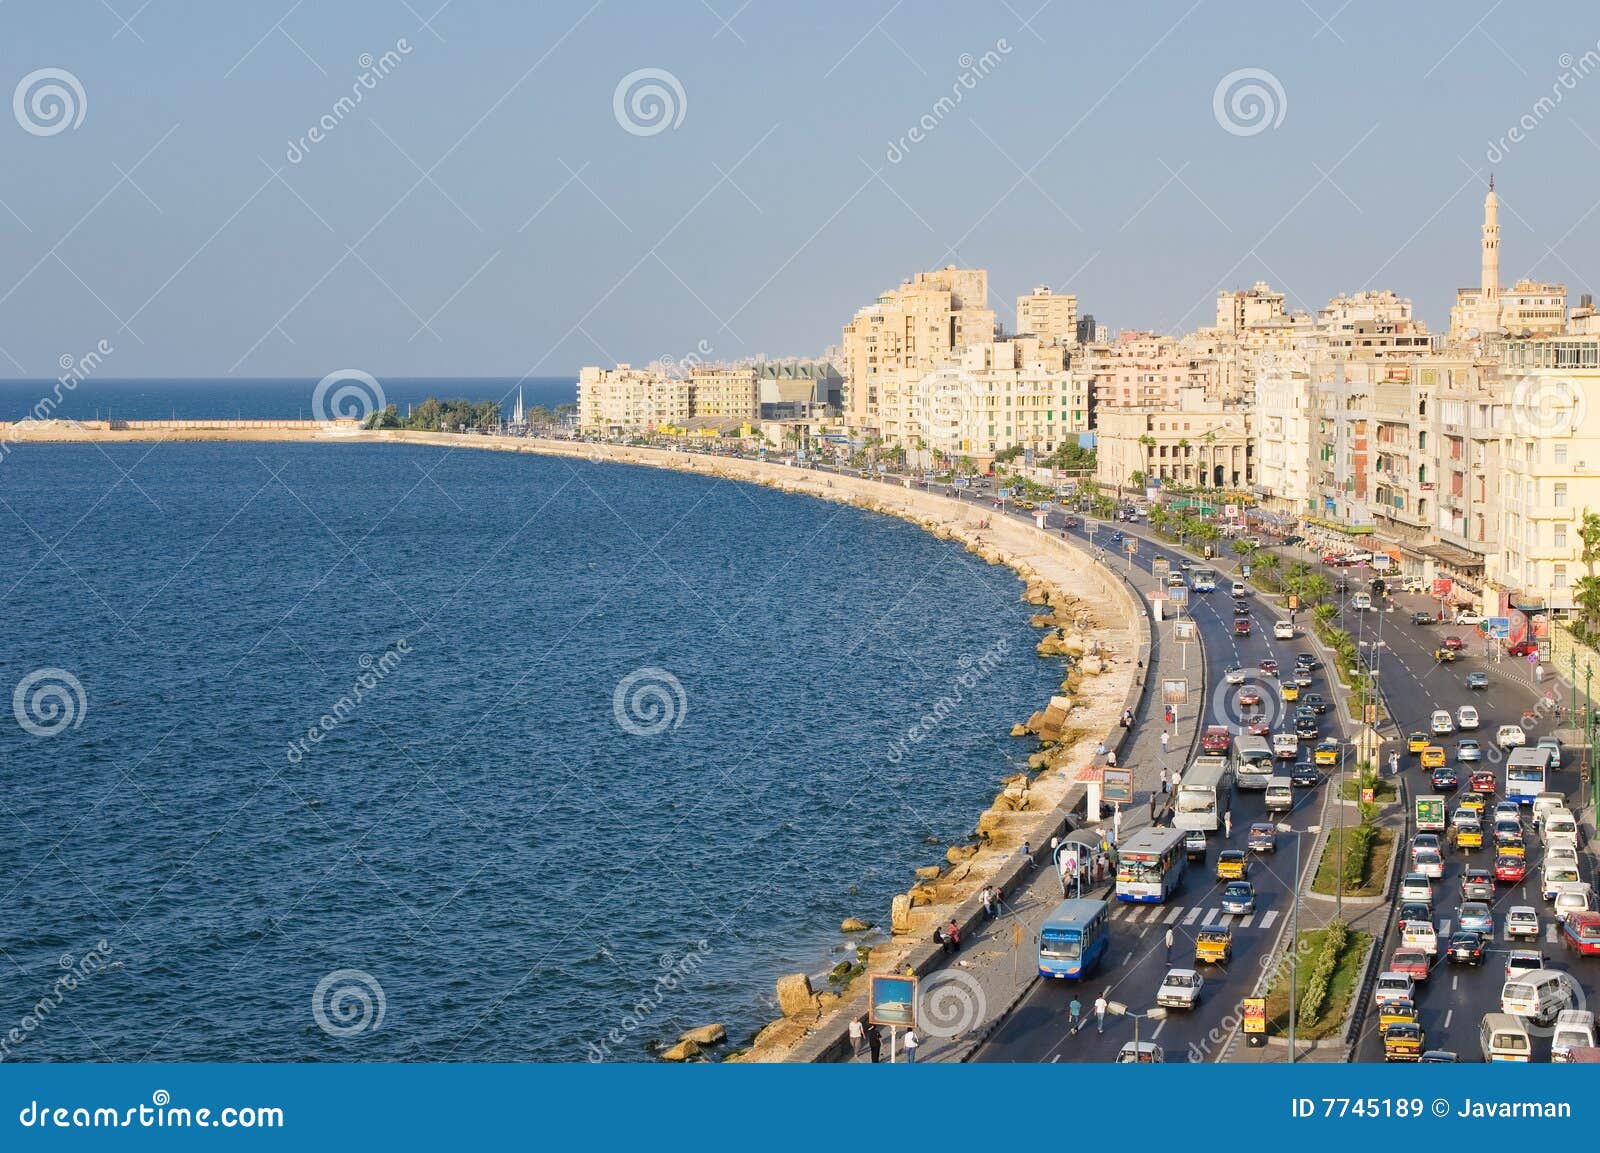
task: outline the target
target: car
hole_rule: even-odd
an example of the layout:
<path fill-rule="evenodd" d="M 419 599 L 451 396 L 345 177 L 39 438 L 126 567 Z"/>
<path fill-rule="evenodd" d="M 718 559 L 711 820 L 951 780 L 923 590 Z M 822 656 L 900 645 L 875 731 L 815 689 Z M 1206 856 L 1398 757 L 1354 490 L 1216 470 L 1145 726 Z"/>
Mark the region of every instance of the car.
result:
<path fill-rule="evenodd" d="M 1498 858 L 1513 858 L 1522 859 L 1525 863 L 1526 855 L 1526 843 L 1520 834 L 1497 833 L 1495 843 L 1495 851 Z"/>
<path fill-rule="evenodd" d="M 1430 779 L 1432 787 L 1437 791 L 1446 793 L 1454 791 L 1459 785 L 1459 779 L 1455 770 L 1446 764 L 1433 770 Z"/>
<path fill-rule="evenodd" d="M 1425 1043 L 1425 1035 L 1419 1024 L 1413 1021 L 1392 1023 L 1382 1028 L 1382 1034 L 1385 1062 L 1421 1062 Z"/>
<path fill-rule="evenodd" d="M 1458 706 L 1456 717 L 1456 723 L 1459 728 L 1465 730 L 1476 730 L 1480 724 L 1480 717 L 1477 709 L 1469 705 Z"/>
<path fill-rule="evenodd" d="M 1255 912 L 1255 894 L 1253 886 L 1249 881 L 1240 880 L 1231 882 L 1225 887 L 1221 897 L 1221 906 L 1224 914 L 1245 915 Z"/>
<path fill-rule="evenodd" d="M 1231 749 L 1233 733 L 1226 725 L 1210 725 L 1203 731 L 1201 738 L 1201 745 L 1204 752 L 1226 754 Z"/>
<path fill-rule="evenodd" d="M 1458 651 L 1440 646 L 1434 650 L 1434 659 L 1439 663 L 1453 663 L 1458 659 L 1459 655 Z"/>
<path fill-rule="evenodd" d="M 1467 674 L 1465 685 L 1470 690 L 1487 690 L 1489 686 L 1489 680 L 1486 672 L 1476 671 Z"/>
<path fill-rule="evenodd" d="M 1300 688 L 1291 680 L 1282 682 L 1280 694 L 1285 702 L 1296 702 L 1300 696 Z"/>
<path fill-rule="evenodd" d="M 1445 752 L 1442 746 L 1434 745 L 1429 745 L 1422 750 L 1420 757 L 1420 764 L 1423 769 L 1432 769 L 1441 767 L 1445 765 Z"/>
<path fill-rule="evenodd" d="M 1235 601 L 1233 605 L 1233 615 L 1237 618 L 1250 617 L 1250 610 L 1247 604 L 1241 601 Z"/>
<path fill-rule="evenodd" d="M 1247 834 L 1247 846 L 1250 850 L 1258 852 L 1275 852 L 1277 835 L 1276 826 L 1270 822 L 1253 822 L 1250 827 Z"/>
<path fill-rule="evenodd" d="M 1271 741 L 1272 751 L 1275 759 L 1288 760 L 1295 760 L 1299 754 L 1299 744 L 1297 735 L 1291 730 L 1276 732 L 1271 735 Z"/>
<path fill-rule="evenodd" d="M 1520 827 L 1521 821 L 1521 807 L 1518 802 L 1510 800 L 1502 800 L 1495 805 L 1492 816 L 1497 821 L 1504 819 L 1515 820 Z"/>
<path fill-rule="evenodd" d="M 1458 808 L 1480 818 L 1486 806 L 1485 797 L 1481 792 L 1474 790 L 1462 794 L 1458 799 Z"/>
<path fill-rule="evenodd" d="M 1384 1029 L 1397 1024 L 1416 1024 L 1419 1017 L 1414 998 L 1395 998 L 1379 1006 L 1379 1026 Z"/>
<path fill-rule="evenodd" d="M 1279 620 L 1274 623 L 1273 630 L 1274 638 L 1280 640 L 1292 640 L 1295 635 L 1295 631 L 1294 626 L 1291 622 L 1283 620 Z"/>
<path fill-rule="evenodd" d="M 1436 849 L 1416 851 L 1413 855 L 1413 866 L 1414 870 L 1435 879 L 1441 879 L 1443 875 L 1443 860 L 1440 852 Z"/>
<path fill-rule="evenodd" d="M 1459 907 L 1457 913 L 1457 923 L 1460 930 L 1479 932 L 1492 940 L 1493 934 L 1493 918 L 1489 905 L 1483 901 L 1465 901 Z"/>
<path fill-rule="evenodd" d="M 1419 949 L 1431 956 L 1438 954 L 1439 948 L 1436 928 L 1431 916 L 1426 918 L 1403 919 L 1398 924 L 1401 944 L 1406 947 Z"/>
<path fill-rule="evenodd" d="M 1526 732 L 1519 725 L 1513 724 L 1508 724 L 1498 727 L 1496 734 L 1496 743 L 1503 749 L 1507 749 L 1524 747 L 1527 742 Z"/>
<path fill-rule="evenodd" d="M 1413 852 L 1422 849 L 1431 849 L 1437 851 L 1440 847 L 1440 838 L 1435 832 L 1419 832 L 1412 837 L 1411 848 Z"/>
<path fill-rule="evenodd" d="M 1530 906 L 1520 905 L 1511 907 L 1505 917 L 1505 933 L 1508 938 L 1515 937 L 1537 939 L 1542 931 L 1536 909 Z"/>
<path fill-rule="evenodd" d="M 1337 739 L 1329 737 L 1319 740 L 1314 750 L 1313 759 L 1317 765 L 1332 766 L 1338 763 L 1340 755 L 1340 745 Z"/>
<path fill-rule="evenodd" d="M 1527 867 L 1525 857 L 1510 855 L 1497 856 L 1493 871 L 1496 881 L 1509 884 L 1518 884 L 1526 879 Z"/>
<path fill-rule="evenodd" d="M 1113 530 L 1110 537 L 1111 541 L 1114 542 L 1119 543 L 1123 541 L 1124 537 L 1123 533 L 1119 530 Z"/>
<path fill-rule="evenodd" d="M 1320 735 L 1320 727 L 1314 714 L 1308 712 L 1305 714 L 1297 713 L 1295 725 L 1295 730 L 1298 736 L 1303 740 L 1309 741 L 1317 739 Z"/>
<path fill-rule="evenodd" d="M 1431 906 L 1433 898 L 1432 882 L 1424 874 L 1409 872 L 1402 876 L 1399 892 L 1400 901 L 1408 903 L 1418 903 Z"/>
<path fill-rule="evenodd" d="M 1436 735 L 1448 734 L 1454 731 L 1454 720 L 1449 712 L 1441 709 L 1433 712 L 1430 719 L 1430 731 Z"/>
<path fill-rule="evenodd" d="M 1453 623 L 1457 625 L 1477 626 L 1483 623 L 1485 618 L 1480 614 L 1470 611 L 1460 611 L 1455 615 Z"/>
<path fill-rule="evenodd" d="M 1189 861 L 1199 860 L 1203 861 L 1208 851 L 1208 839 L 1205 831 L 1198 829 L 1186 830 L 1183 841 L 1186 856 Z"/>
<path fill-rule="evenodd" d="M 1320 558 L 1321 563 L 1326 566 L 1338 566 L 1343 563 L 1342 554 L 1328 552 L 1322 554 Z"/>
<path fill-rule="evenodd" d="M 1245 688 L 1238 693 L 1236 699 L 1241 707 L 1253 709 L 1259 707 L 1262 703 L 1262 697 L 1259 691 L 1253 688 Z"/>
<path fill-rule="evenodd" d="M 1484 834 L 1481 822 L 1470 811 L 1458 810 L 1456 815 L 1461 819 L 1451 821 L 1455 847 L 1465 852 L 1477 849 L 1482 847 Z"/>
<path fill-rule="evenodd" d="M 1259 714 L 1246 723 L 1246 730 L 1250 735 L 1268 737 L 1272 731 L 1271 724 L 1264 714 Z"/>
<path fill-rule="evenodd" d="M 1468 788 L 1474 792 L 1485 796 L 1493 795 L 1497 788 L 1497 782 L 1493 770 L 1475 770 L 1470 775 L 1468 782 Z"/>
<path fill-rule="evenodd" d="M 1204 982 L 1203 978 L 1196 970 L 1175 968 L 1168 971 L 1158 989 L 1155 999 L 1157 1005 L 1165 1008 L 1193 1009 L 1199 1002 Z"/>
<path fill-rule="evenodd" d="M 1434 615 L 1428 612 L 1420 610 L 1414 610 L 1411 616 L 1411 621 L 1412 625 L 1426 626 L 1434 624 L 1436 619 Z"/>
<path fill-rule="evenodd" d="M 1403 947 L 1396 950 L 1391 958 L 1389 970 L 1408 974 L 1416 982 L 1426 981 L 1429 975 L 1430 961 L 1427 955 L 1421 950 Z"/>
<path fill-rule="evenodd" d="M 1246 674 L 1244 668 L 1238 665 L 1233 665 L 1227 667 L 1224 671 L 1224 682 L 1230 685 L 1235 685 L 1242 684 L 1246 678 Z"/>
<path fill-rule="evenodd" d="M 1398 1001 L 1412 1001 L 1415 983 L 1409 975 L 1403 972 L 1385 971 L 1379 974 L 1374 989 L 1374 1004 L 1379 1007 Z"/>
<path fill-rule="evenodd" d="M 1295 763 L 1290 772 L 1291 786 L 1297 788 L 1303 788 L 1314 787 L 1320 783 L 1321 777 L 1315 764 L 1309 760 L 1300 760 Z"/>
<path fill-rule="evenodd" d="M 1397 924 L 1403 924 L 1409 921 L 1423 921 L 1428 919 L 1432 916 L 1431 904 L 1414 900 L 1401 902 L 1397 918 Z"/>
<path fill-rule="evenodd" d="M 1286 679 L 1288 683 L 1292 683 L 1295 687 L 1303 689 L 1308 687 L 1315 682 L 1315 677 L 1309 669 L 1298 668 L 1291 677 Z"/>
<path fill-rule="evenodd" d="M 1489 870 L 1481 868 L 1469 868 L 1464 871 L 1460 886 L 1461 897 L 1463 901 L 1492 901 L 1494 897 L 1494 878 Z"/>
<path fill-rule="evenodd" d="M 1231 595 L 1235 598 L 1240 598 L 1245 597 L 1248 593 L 1248 588 L 1242 581 L 1236 580 L 1231 583 Z"/>
<path fill-rule="evenodd" d="M 1543 970 L 1546 966 L 1542 953 L 1538 950 L 1514 949 L 1509 952 L 1504 967 L 1504 979 L 1509 981 L 1516 977 L 1525 976 L 1531 973 Z"/>
<path fill-rule="evenodd" d="M 1226 965 L 1231 962 L 1233 941 L 1232 929 L 1224 922 L 1210 926 L 1201 926 L 1196 933 L 1195 962 Z"/>
<path fill-rule="evenodd" d="M 1524 657 L 1538 652 L 1538 644 L 1530 640 L 1524 639 L 1507 645 L 1505 650 L 1508 656 Z"/>
<path fill-rule="evenodd" d="M 1409 734 L 1407 748 L 1410 753 L 1419 754 L 1430 744 L 1430 736 L 1426 732 L 1414 731 Z"/>
<path fill-rule="evenodd" d="M 1219 852 L 1214 874 L 1218 880 L 1242 880 L 1247 877 L 1249 869 L 1249 860 L 1245 851 L 1234 849 L 1225 849 Z"/>
<path fill-rule="evenodd" d="M 1424 1051 L 1418 1059 L 1420 1063 L 1457 1063 L 1460 1059 L 1456 1051 L 1437 1049 L 1429 1049 Z"/>
<path fill-rule="evenodd" d="M 1314 714 L 1319 715 L 1326 714 L 1330 706 L 1322 694 L 1314 692 L 1304 694 L 1302 701 L 1303 706 L 1311 709 Z"/>
<path fill-rule="evenodd" d="M 1536 748 L 1546 750 L 1549 756 L 1548 763 L 1549 769 L 1556 770 L 1561 767 L 1563 756 L 1563 748 L 1559 740 L 1552 736 L 1545 736 L 1538 739 Z"/>
<path fill-rule="evenodd" d="M 1258 666 L 1262 674 L 1272 677 L 1277 677 L 1279 674 L 1279 664 L 1277 660 L 1271 657 L 1262 659 Z"/>
<path fill-rule="evenodd" d="M 1475 739 L 1467 738 L 1458 740 L 1456 747 L 1456 759 L 1460 762 L 1479 762 L 1482 758 L 1482 751 L 1480 743 Z"/>
<path fill-rule="evenodd" d="M 1451 935 L 1446 950 L 1446 960 L 1453 964 L 1481 965 L 1486 951 L 1485 935 L 1477 932 L 1459 930 Z"/>
<path fill-rule="evenodd" d="M 1311 653 L 1304 652 L 1295 654 L 1295 664 L 1297 668 L 1304 669 L 1308 671 L 1317 671 L 1322 667 L 1321 660 Z"/>
<path fill-rule="evenodd" d="M 1234 636 L 1245 637 L 1251 635 L 1251 623 L 1249 617 L 1234 620 L 1233 631 Z"/>
<path fill-rule="evenodd" d="M 1441 647 L 1454 651 L 1459 653 L 1465 649 L 1465 642 L 1457 635 L 1452 634 L 1444 636 L 1440 643 Z"/>

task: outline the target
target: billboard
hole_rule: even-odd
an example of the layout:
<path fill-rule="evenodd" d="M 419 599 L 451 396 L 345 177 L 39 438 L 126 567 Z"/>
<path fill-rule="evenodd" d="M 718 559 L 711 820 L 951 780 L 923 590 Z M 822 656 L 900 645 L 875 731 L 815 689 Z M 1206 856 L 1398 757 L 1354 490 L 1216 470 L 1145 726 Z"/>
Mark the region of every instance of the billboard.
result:
<path fill-rule="evenodd" d="M 1188 680 L 1178 678 L 1162 679 L 1161 686 L 1162 702 L 1164 706 L 1173 707 L 1187 703 Z"/>
<path fill-rule="evenodd" d="M 1133 770 L 1126 768 L 1108 768 L 1103 769 L 1103 778 L 1102 799 L 1111 803 L 1131 803 L 1134 799 Z"/>

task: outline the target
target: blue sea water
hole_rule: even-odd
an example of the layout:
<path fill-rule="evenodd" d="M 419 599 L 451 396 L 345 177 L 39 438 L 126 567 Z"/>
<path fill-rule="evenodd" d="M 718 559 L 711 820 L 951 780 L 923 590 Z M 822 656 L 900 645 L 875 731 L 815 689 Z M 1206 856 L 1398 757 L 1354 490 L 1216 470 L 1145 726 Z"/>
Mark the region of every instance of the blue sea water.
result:
<path fill-rule="evenodd" d="M 698 476 L 527 456 L 399 445 L 18 445 L 0 464 L 5 645 L 0 646 L 0 1036 L 6 1060 L 639 1060 L 684 1028 L 719 1020 L 738 1044 L 774 1015 L 766 1001 L 778 974 L 822 970 L 844 957 L 843 916 L 885 920 L 891 895 L 963 835 L 1026 750 L 1004 733 L 1053 689 L 1011 574 L 904 523 L 851 508 Z M 906 727 L 947 697 L 959 698 L 933 739 L 904 743 Z M 1003 643 L 1011 655 L 971 687 L 973 661 Z"/>

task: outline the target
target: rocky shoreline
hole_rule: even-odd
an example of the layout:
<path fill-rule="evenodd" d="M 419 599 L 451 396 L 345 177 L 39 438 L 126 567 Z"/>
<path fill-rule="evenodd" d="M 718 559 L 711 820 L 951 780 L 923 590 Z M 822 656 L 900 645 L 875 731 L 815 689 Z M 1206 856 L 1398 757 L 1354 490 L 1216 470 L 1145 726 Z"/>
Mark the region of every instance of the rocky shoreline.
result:
<path fill-rule="evenodd" d="M 1078 771 L 1093 764 L 1095 747 L 1114 728 L 1140 672 L 1142 609 L 1121 579 L 1098 564 L 1082 547 L 990 510 L 915 488 L 784 465 L 655 449 L 479 435 L 385 431 L 232 427 L 225 423 L 159 431 L 122 430 L 64 421 L 9 426 L 6 438 L 14 442 L 294 441 L 339 444 L 390 443 L 517 452 L 673 469 L 840 502 L 910 521 L 942 540 L 956 542 L 988 563 L 1009 565 L 1023 583 L 1021 600 L 1039 609 L 1030 622 L 1045 633 L 1036 646 L 1037 658 L 1062 661 L 1059 689 L 1036 713 L 1010 727 L 1012 737 L 1038 741 L 1027 771 L 1006 778 L 966 842 L 947 847 L 941 860 L 910 869 L 915 882 L 894 898 L 887 915 L 888 938 L 856 950 L 857 963 L 844 965 L 846 981 L 835 988 L 815 990 L 805 973 L 779 978 L 775 996 L 782 1016 L 759 1031 L 750 1047 L 723 1059 L 754 1062 L 818 1059 L 799 1052 L 810 1038 L 843 1030 L 844 1022 L 864 1008 L 866 974 L 913 968 L 935 925 L 946 922 L 1018 861 L 1020 846 L 1045 844 L 1081 788 Z M 704 1058 L 727 1041 L 720 1024 L 688 1031 L 660 1056 L 678 1061 Z M 847 940 L 873 928 L 865 911 L 840 925 Z"/>

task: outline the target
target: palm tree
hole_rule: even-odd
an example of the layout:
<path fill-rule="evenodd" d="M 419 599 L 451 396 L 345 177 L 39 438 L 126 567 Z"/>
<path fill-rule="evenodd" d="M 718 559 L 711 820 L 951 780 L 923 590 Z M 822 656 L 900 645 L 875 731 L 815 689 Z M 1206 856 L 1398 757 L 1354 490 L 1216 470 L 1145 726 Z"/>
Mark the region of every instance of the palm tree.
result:
<path fill-rule="evenodd" d="M 1268 551 L 1260 551 L 1254 562 L 1259 569 L 1265 572 L 1274 574 L 1279 570 L 1281 563 L 1280 557 L 1275 553 Z"/>
<path fill-rule="evenodd" d="M 1574 600 L 1582 612 L 1582 629 L 1586 639 L 1594 634 L 1596 621 L 1600 619 L 1600 577 L 1592 576 L 1584 576 L 1575 583 L 1573 592 Z"/>
<path fill-rule="evenodd" d="M 1594 575 L 1595 564 L 1600 561 L 1600 515 L 1585 508 L 1581 515 L 1577 533 L 1582 545 L 1580 559 L 1588 568 L 1590 577 Z"/>
<path fill-rule="evenodd" d="M 1301 586 L 1304 597 L 1314 603 L 1323 602 L 1332 594 L 1333 587 L 1328 578 L 1319 574 L 1311 574 L 1302 581 Z"/>
<path fill-rule="evenodd" d="M 1313 612 L 1314 617 L 1318 624 L 1325 626 L 1329 625 L 1338 615 L 1338 607 L 1330 603 L 1323 602 L 1315 605 Z"/>

